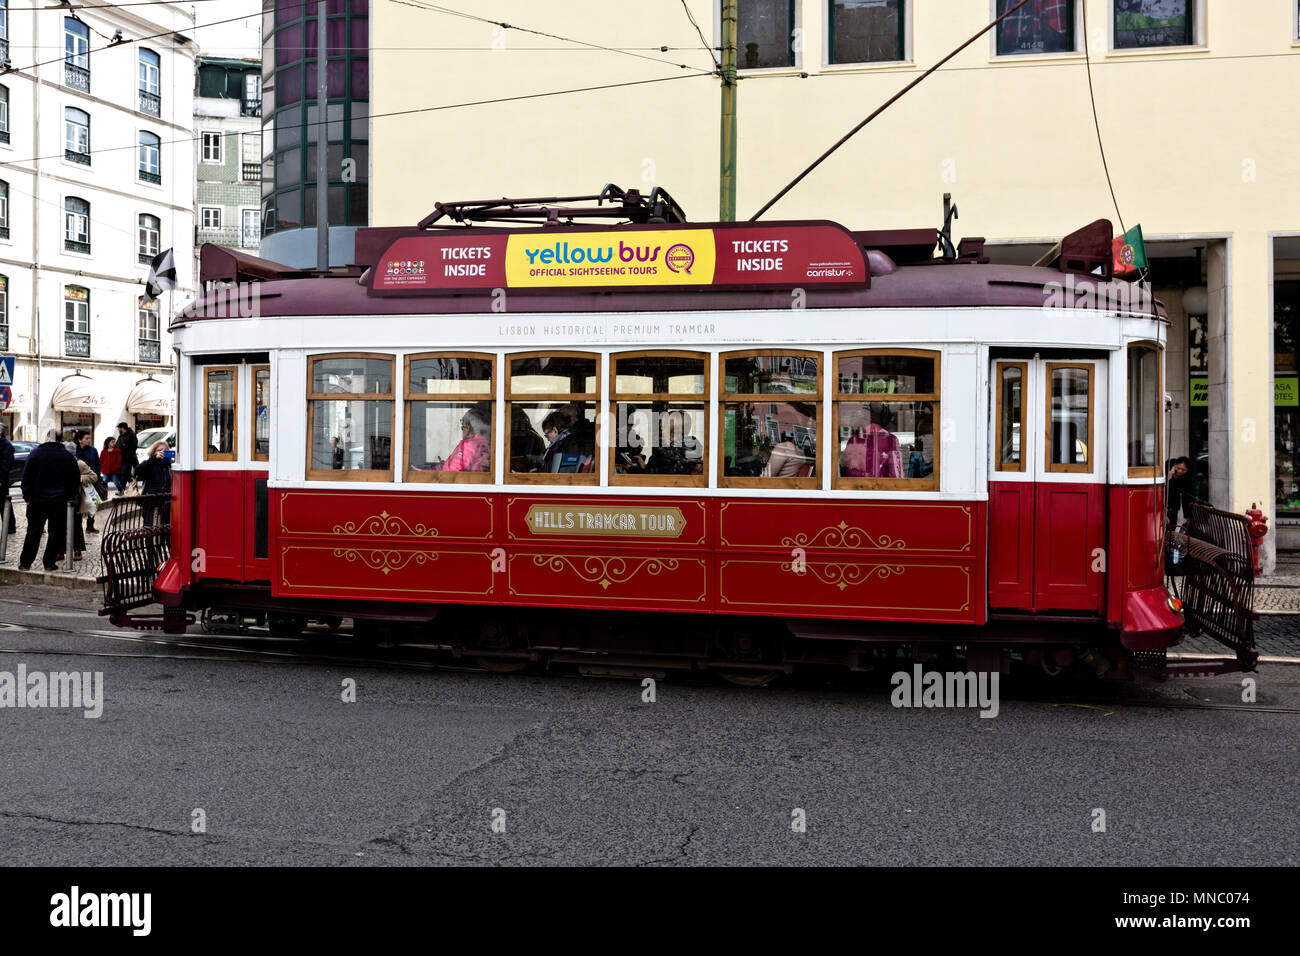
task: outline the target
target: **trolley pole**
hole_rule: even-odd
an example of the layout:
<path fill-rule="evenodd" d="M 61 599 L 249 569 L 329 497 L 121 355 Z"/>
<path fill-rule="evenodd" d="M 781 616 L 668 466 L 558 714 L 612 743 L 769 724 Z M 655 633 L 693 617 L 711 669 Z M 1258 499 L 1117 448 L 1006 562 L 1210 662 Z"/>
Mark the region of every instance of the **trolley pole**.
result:
<path fill-rule="evenodd" d="M 737 0 L 723 0 L 721 19 L 722 28 L 721 73 L 720 182 L 720 221 L 731 222 L 736 220 L 737 92 Z"/>
<path fill-rule="evenodd" d="M 76 501 L 74 500 L 67 503 L 65 530 L 64 553 L 65 560 L 62 570 L 66 572 L 72 572 L 74 568 L 73 564 L 74 558 L 74 528 Z"/>
<path fill-rule="evenodd" d="M 319 272 L 325 272 L 329 270 L 328 195 L 328 132 L 327 112 L 328 92 L 327 25 L 326 0 L 320 0 L 317 4 L 317 37 L 316 46 L 318 123 L 315 130 L 317 148 L 316 175 L 316 191 L 317 266 Z"/>

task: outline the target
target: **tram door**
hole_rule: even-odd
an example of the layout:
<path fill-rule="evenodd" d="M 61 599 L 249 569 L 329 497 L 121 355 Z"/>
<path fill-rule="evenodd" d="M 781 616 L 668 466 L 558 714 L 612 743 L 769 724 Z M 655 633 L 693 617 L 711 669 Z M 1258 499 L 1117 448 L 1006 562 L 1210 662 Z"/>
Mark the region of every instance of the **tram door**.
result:
<path fill-rule="evenodd" d="M 1105 589 L 1107 362 L 1101 359 L 1031 359 L 995 359 L 991 364 L 991 410 L 989 506 L 989 604 L 992 611 L 1103 613 Z"/>
<path fill-rule="evenodd" d="M 270 366 L 264 356 L 251 356 L 237 362 L 198 366 L 196 380 L 201 395 L 196 405 L 203 417 L 198 436 L 203 448 L 195 449 L 198 462 L 196 490 L 197 542 L 205 553 L 205 576 L 240 581 L 267 581 L 271 575 L 268 542 L 268 490 L 270 423 Z"/>

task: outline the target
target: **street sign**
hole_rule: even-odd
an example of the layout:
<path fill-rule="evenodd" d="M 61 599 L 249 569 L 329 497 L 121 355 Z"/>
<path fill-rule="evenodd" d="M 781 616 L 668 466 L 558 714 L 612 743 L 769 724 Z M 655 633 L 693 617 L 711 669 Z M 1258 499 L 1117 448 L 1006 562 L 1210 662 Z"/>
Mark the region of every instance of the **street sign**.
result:
<path fill-rule="evenodd" d="M 12 400 L 12 388 L 9 386 L 0 386 L 0 412 L 7 410 Z"/>
<path fill-rule="evenodd" d="M 14 384 L 15 356 L 0 356 L 0 386 L 11 386 Z"/>

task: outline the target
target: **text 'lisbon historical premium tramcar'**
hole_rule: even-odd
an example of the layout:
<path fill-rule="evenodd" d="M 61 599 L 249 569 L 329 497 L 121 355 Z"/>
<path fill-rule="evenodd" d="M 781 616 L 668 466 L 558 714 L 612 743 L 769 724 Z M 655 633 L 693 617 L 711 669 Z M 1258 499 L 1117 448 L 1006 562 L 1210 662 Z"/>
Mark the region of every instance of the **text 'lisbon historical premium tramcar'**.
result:
<path fill-rule="evenodd" d="M 853 231 L 831 222 L 685 223 L 671 200 L 618 193 L 613 206 L 565 208 L 565 200 L 442 205 L 418 227 L 360 229 L 354 268 L 321 275 L 206 245 L 201 253 L 206 294 L 175 320 L 180 412 L 168 540 L 151 544 L 159 570 L 107 541 L 109 611 L 117 623 L 179 631 L 199 613 L 211 621 L 261 617 L 278 633 L 302 631 L 309 620 L 353 618 L 360 633 L 381 628 L 504 667 L 535 661 L 651 661 L 762 676 L 806 662 L 864 667 L 900 645 L 950 645 L 980 667 L 1000 667 L 1010 649 L 1032 656 L 1084 649 L 1122 671 L 1139 651 L 1158 654 L 1181 639 L 1185 618 L 1163 579 L 1162 367 L 1167 325 L 1161 308 L 1136 286 L 1110 279 L 1110 224 L 1102 220 L 1064 239 L 1054 260 L 1038 268 L 989 264 L 977 239 L 935 260 L 936 230 Z M 492 222 L 542 214 L 541 226 L 492 226 Z M 161 618 L 127 613 L 155 599 L 166 608 Z M 612 210 L 624 223 L 582 221 Z"/>

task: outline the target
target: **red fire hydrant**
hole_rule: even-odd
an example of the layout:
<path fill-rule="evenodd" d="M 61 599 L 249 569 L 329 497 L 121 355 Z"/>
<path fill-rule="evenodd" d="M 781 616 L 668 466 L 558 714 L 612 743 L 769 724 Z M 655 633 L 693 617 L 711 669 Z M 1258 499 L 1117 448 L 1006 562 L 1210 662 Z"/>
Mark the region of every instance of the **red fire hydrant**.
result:
<path fill-rule="evenodd" d="M 1255 577 L 1262 573 L 1259 561 L 1259 550 L 1262 539 L 1268 532 L 1267 519 L 1253 502 L 1251 508 L 1244 512 L 1249 522 L 1248 531 L 1252 548 Z"/>

